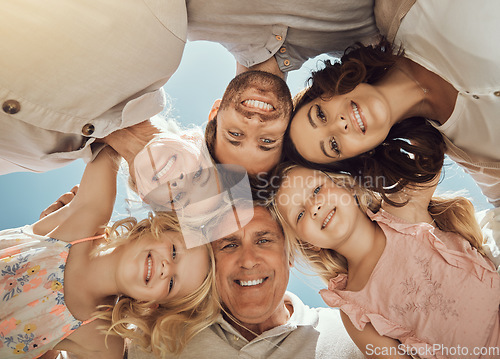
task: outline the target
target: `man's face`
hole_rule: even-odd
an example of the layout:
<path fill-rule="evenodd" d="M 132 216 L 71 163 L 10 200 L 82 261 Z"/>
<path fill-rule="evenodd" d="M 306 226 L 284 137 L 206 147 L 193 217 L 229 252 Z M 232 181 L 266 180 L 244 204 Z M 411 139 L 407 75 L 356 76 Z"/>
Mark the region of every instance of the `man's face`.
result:
<path fill-rule="evenodd" d="M 290 266 L 283 234 L 279 226 L 267 210 L 261 207 L 255 207 L 253 220 L 243 228 L 236 232 L 212 243 L 216 261 L 216 282 L 222 301 L 231 314 L 244 324 L 261 324 L 271 322 L 273 318 L 279 315 L 284 306 L 284 294 L 288 283 Z"/>
<path fill-rule="evenodd" d="M 277 165 L 281 155 L 283 135 L 290 119 L 292 108 L 291 95 L 285 82 L 278 77 L 267 72 L 255 71 L 249 71 L 235 77 L 228 86 L 223 97 L 217 115 L 217 125 L 215 149 L 215 154 L 220 163 L 235 164 L 240 164 L 251 174 L 256 174 L 262 172 L 267 172 Z"/>

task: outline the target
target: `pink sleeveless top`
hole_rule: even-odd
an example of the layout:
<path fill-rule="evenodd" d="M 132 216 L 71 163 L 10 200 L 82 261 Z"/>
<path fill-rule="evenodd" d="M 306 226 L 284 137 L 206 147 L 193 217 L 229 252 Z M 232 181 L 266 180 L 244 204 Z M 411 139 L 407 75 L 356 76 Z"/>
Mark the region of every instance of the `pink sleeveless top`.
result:
<path fill-rule="evenodd" d="M 491 262 L 478 253 L 465 239 L 454 233 L 441 231 L 426 223 L 410 224 L 381 210 L 376 214 L 368 213 L 372 220 L 377 221 L 387 237 L 386 246 L 365 287 L 356 292 L 346 290 L 347 276 L 343 274 L 331 279 L 328 288 L 319 293 L 330 307 L 338 307 L 347 315 L 357 329 L 361 330 L 370 322 L 379 334 L 399 340 L 413 354 L 418 354 L 423 358 L 446 358 L 450 357 L 471 358 L 485 357 L 498 358 L 498 347 L 500 343 L 500 277 Z M 493 355 L 482 355 L 488 348 Z M 454 352 L 458 346 L 462 352 Z"/>
<path fill-rule="evenodd" d="M 0 231 L 0 358 L 35 358 L 49 350 L 79 327 L 89 321 L 83 322 L 75 319 L 66 306 L 64 298 L 64 273 L 66 261 L 71 246 L 84 240 L 68 243 L 44 236 L 34 235 L 30 224 L 24 227 Z M 91 240 L 99 237 L 84 239 Z"/>

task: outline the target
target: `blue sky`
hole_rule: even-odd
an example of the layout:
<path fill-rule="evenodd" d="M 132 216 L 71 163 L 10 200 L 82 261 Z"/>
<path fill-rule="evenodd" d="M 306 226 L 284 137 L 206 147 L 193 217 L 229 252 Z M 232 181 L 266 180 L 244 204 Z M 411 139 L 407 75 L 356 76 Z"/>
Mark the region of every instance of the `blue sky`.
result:
<path fill-rule="evenodd" d="M 235 74 L 235 62 L 232 56 L 219 44 L 204 42 L 190 42 L 186 46 L 180 67 L 164 88 L 170 97 L 171 115 L 184 125 L 192 124 L 205 125 L 212 102 L 221 97 L 227 84 Z M 41 211 L 53 202 L 63 193 L 70 190 L 75 184 L 79 183 L 84 169 L 84 162 L 79 160 L 61 169 L 39 174 L 31 173 L 17 173 L 0 176 L 0 230 L 29 224 L 36 221 Z M 467 189 L 467 197 L 473 200 L 477 210 L 490 208 L 472 179 L 448 160 L 444 170 L 445 178 L 438 187 L 439 192 L 455 191 Z M 288 289 L 300 296 L 305 303 L 311 306 L 325 306 L 318 294 L 319 289 L 324 287 L 318 279 L 302 273 L 304 269 L 293 269 Z M 311 69 L 316 68 L 317 58 L 308 61 L 301 69 L 290 73 L 287 82 L 293 95 L 303 88 Z M 126 214 L 124 196 L 120 195 L 117 200 L 115 208 L 115 216 Z M 123 194 L 125 187 L 120 179 L 119 191 Z"/>

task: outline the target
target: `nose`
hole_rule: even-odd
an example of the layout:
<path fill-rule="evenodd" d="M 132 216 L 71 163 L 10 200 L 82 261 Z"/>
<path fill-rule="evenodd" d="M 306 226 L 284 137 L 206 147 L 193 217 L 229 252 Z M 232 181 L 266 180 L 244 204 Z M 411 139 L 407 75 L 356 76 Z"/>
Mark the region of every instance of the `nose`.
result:
<path fill-rule="evenodd" d="M 327 127 L 331 134 L 332 133 L 336 134 L 343 133 L 347 133 L 348 129 L 348 117 L 342 114 L 338 114 L 335 119 L 329 123 Z"/>
<path fill-rule="evenodd" d="M 169 278 L 172 270 L 171 265 L 166 259 L 161 260 L 160 277 L 161 279 L 165 279 Z"/>
<path fill-rule="evenodd" d="M 249 127 L 256 127 L 258 128 L 263 122 L 264 124 L 264 119 L 260 116 L 257 114 L 253 114 L 253 115 L 246 117 L 245 116 L 245 121 Z"/>
<path fill-rule="evenodd" d="M 245 269 L 251 269 L 255 267 L 259 264 L 259 258 L 258 256 L 252 248 L 244 248 L 240 253 L 240 266 Z"/>
<path fill-rule="evenodd" d="M 184 172 L 182 170 L 179 175 L 171 184 L 172 187 L 178 187 L 182 186 L 185 180 L 186 176 Z"/>
<path fill-rule="evenodd" d="M 310 206 L 309 211 L 311 218 L 315 219 L 318 215 L 321 208 L 322 208 L 321 204 L 315 203 L 314 203 Z"/>

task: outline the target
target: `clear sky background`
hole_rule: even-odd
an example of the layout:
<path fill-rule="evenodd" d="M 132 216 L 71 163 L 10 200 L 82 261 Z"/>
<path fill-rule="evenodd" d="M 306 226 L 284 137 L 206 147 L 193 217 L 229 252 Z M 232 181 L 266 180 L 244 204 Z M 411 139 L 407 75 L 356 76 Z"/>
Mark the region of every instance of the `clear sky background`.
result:
<path fill-rule="evenodd" d="M 204 126 L 211 106 L 216 99 L 221 98 L 226 86 L 235 74 L 235 59 L 221 45 L 207 42 L 190 42 L 186 46 L 180 67 L 165 87 L 170 99 L 171 115 L 184 125 L 193 124 Z M 68 166 L 45 173 L 17 173 L 0 176 L 0 230 L 30 224 L 38 220 L 39 214 L 63 193 L 68 191 L 80 181 L 85 165 L 81 159 Z M 444 171 L 444 179 L 438 187 L 439 193 L 467 190 L 464 195 L 473 201 L 477 211 L 490 208 L 472 179 L 448 159 Z M 311 306 L 325 306 L 317 292 L 325 286 L 303 268 L 296 266 L 290 278 L 289 289 L 300 296 L 305 303 Z M 287 81 L 293 96 L 303 88 L 311 70 L 316 68 L 318 58 L 310 60 L 299 70 L 290 72 Z M 116 202 L 114 218 L 118 218 L 127 212 L 124 198 L 125 188 L 123 177 L 119 183 L 119 195 Z"/>

